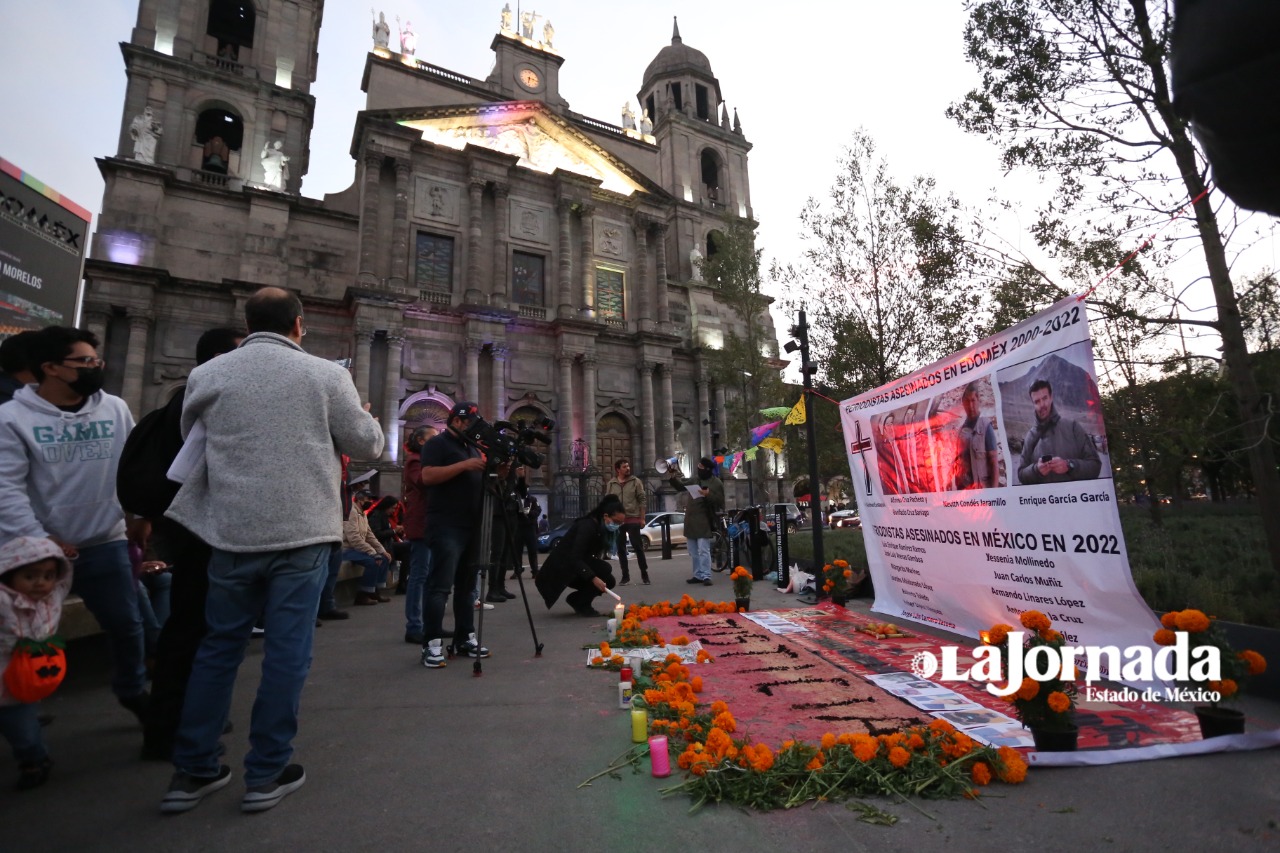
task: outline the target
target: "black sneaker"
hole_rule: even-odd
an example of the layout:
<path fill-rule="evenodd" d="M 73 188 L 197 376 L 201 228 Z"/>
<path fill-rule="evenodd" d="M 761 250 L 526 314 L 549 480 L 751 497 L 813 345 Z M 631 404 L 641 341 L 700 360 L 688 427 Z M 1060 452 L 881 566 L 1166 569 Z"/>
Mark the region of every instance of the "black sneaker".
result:
<path fill-rule="evenodd" d="M 507 600 L 514 600 L 517 596 L 513 593 L 505 589 L 499 590 L 500 594 L 504 596 Z"/>
<path fill-rule="evenodd" d="M 618 586 L 627 586 L 631 584 L 630 578 L 623 578 L 618 584 Z"/>
<path fill-rule="evenodd" d="M 641 583 L 643 585 L 650 585 L 652 580 L 646 575 L 642 576 Z"/>
<path fill-rule="evenodd" d="M 460 656 L 474 658 L 486 658 L 490 657 L 490 653 L 487 647 L 480 646 L 477 641 L 475 632 L 469 634 L 468 639 L 460 643 L 454 643 L 455 653 Z"/>
<path fill-rule="evenodd" d="M 508 599 L 498 591 L 491 591 L 485 595 L 484 601 L 490 603 L 505 603 Z"/>
<path fill-rule="evenodd" d="M 706 579 L 701 581 L 701 583 L 705 586 L 712 586 L 713 584 L 712 580 L 708 579 Z"/>
<path fill-rule="evenodd" d="M 297 764 L 289 764 L 275 780 L 269 783 L 248 788 L 242 800 L 241 808 L 243 812 L 257 812 L 271 809 L 286 796 L 301 787 L 306 780 L 305 772 L 302 766 Z"/>
<path fill-rule="evenodd" d="M 149 693 L 143 691 L 142 693 L 129 697 L 118 697 L 119 704 L 134 714 L 140 723 L 145 725 L 147 712 L 149 707 L 150 699 Z"/>
<path fill-rule="evenodd" d="M 170 786 L 160 805 L 160 812 L 165 813 L 178 813 L 187 811 L 197 806 L 203 798 L 227 785 L 231 777 L 230 767 L 223 764 L 215 776 L 194 776 L 181 771 L 175 772 L 171 780 Z"/>
<path fill-rule="evenodd" d="M 328 621 L 345 620 L 350 618 L 350 613 L 346 611 L 337 608 L 320 613 L 318 618 L 322 620 Z"/>
<path fill-rule="evenodd" d="M 687 579 L 686 583 L 691 585 L 704 583 L 704 580 L 694 577 L 690 577 L 692 578 Z"/>

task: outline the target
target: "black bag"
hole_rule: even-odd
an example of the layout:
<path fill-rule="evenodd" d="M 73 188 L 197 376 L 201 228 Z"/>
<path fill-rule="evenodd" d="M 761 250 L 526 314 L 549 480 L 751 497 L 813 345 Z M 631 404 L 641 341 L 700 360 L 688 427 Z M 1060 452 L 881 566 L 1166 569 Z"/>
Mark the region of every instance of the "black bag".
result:
<path fill-rule="evenodd" d="M 180 484 L 167 479 L 166 473 L 183 445 L 180 428 L 180 421 L 185 391 L 180 390 L 167 405 L 150 412 L 139 421 L 130 433 L 122 451 L 117 472 L 117 497 L 123 509 L 136 516 L 151 518 L 163 516 L 180 488 Z"/>

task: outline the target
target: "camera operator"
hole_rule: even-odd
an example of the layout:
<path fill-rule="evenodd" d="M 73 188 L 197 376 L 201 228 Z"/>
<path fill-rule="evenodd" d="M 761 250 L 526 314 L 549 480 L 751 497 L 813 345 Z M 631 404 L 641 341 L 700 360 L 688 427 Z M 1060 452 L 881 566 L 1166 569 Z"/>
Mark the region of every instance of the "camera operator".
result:
<path fill-rule="evenodd" d="M 602 558 L 617 535 L 626 516 L 621 500 L 615 495 L 606 495 L 592 511 L 576 520 L 545 561 L 535 583 L 549 610 L 567 588 L 573 589 L 564 599 L 580 616 L 599 616 L 592 606 L 594 599 L 615 585 L 610 564 Z"/>
<path fill-rule="evenodd" d="M 445 667 L 445 654 L 442 646 L 444 609 L 452 589 L 453 595 L 455 651 L 469 657 L 488 657 L 488 650 L 479 646 L 474 633 L 474 610 L 472 601 L 475 588 L 479 527 L 476 523 L 481 511 L 485 460 L 479 451 L 464 440 L 463 431 L 479 417 L 476 403 L 460 402 L 450 411 L 446 430 L 425 442 L 420 455 L 421 471 L 420 480 L 425 488 L 425 540 L 430 557 L 424 617 L 424 643 L 421 661 L 426 668 Z"/>

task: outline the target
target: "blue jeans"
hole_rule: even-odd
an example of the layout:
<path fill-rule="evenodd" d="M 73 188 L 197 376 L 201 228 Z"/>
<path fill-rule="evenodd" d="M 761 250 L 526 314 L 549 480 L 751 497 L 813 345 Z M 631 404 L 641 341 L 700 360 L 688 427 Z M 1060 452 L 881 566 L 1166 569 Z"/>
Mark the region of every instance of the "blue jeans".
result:
<path fill-rule="evenodd" d="M 144 635 L 135 582 L 125 540 L 83 547 L 74 563 L 71 592 L 80 596 L 88 609 L 108 635 L 112 651 L 114 667 L 112 690 L 119 698 L 139 697 L 145 690 Z"/>
<path fill-rule="evenodd" d="M 435 525 L 428 528 L 425 542 L 430 551 L 430 569 L 426 589 L 424 638 L 428 640 L 441 638 L 445 606 L 453 590 L 454 636 L 463 642 L 474 629 L 474 606 L 473 595 L 476 588 L 476 537 L 470 529 L 451 528 Z"/>
<path fill-rule="evenodd" d="M 352 549 L 347 549 L 342 552 L 342 560 L 355 563 L 363 567 L 364 572 L 360 585 L 361 591 L 373 593 L 384 582 L 389 562 L 385 557 L 372 555 Z"/>
<path fill-rule="evenodd" d="M 338 609 L 335 594 L 336 586 L 340 572 L 342 560 L 342 548 L 336 544 L 332 549 L 332 555 L 329 561 L 327 575 L 323 584 L 318 610 L 318 614 L 331 612 Z"/>
<path fill-rule="evenodd" d="M 250 724 L 250 749 L 245 758 L 245 784 L 250 787 L 271 782 L 281 773 L 292 756 L 301 692 L 310 668 L 316 611 L 334 544 L 320 544 L 279 552 L 235 553 L 214 549 L 208 566 L 209 590 L 206 608 L 207 633 L 196 656 L 183 706 L 182 720 L 175 740 L 174 765 L 181 771 L 202 777 L 217 774 L 223 749 L 220 738 L 229 710 L 237 672 L 242 662 L 254 622 L 262 613 L 264 625 L 262 672 Z"/>
<path fill-rule="evenodd" d="M 711 538 L 691 538 L 687 540 L 688 548 L 692 560 L 693 570 L 693 577 L 700 580 L 709 580 L 711 576 Z"/>
<path fill-rule="evenodd" d="M 409 539 L 410 552 L 405 604 L 406 634 L 421 634 L 424 629 L 423 615 L 425 604 L 427 582 L 430 572 L 430 552 L 425 539 Z"/>
<path fill-rule="evenodd" d="M 38 719 L 39 703 L 7 705 L 0 706 L 0 734 L 9 742 L 16 760 L 20 763 L 34 763 L 46 758 L 48 754 L 42 738 L 41 728 Z"/>

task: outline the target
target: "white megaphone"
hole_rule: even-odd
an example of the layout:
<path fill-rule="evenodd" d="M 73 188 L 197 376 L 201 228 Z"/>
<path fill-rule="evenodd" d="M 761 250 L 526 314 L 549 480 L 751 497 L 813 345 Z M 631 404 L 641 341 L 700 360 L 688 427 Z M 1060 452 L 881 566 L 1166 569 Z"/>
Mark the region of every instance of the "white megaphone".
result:
<path fill-rule="evenodd" d="M 666 459 L 660 460 L 655 463 L 654 468 L 657 473 L 661 475 L 665 475 L 669 473 L 680 473 L 679 461 L 677 457 L 671 457 Z"/>

